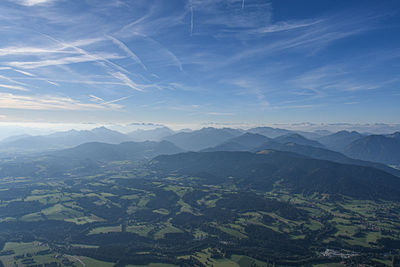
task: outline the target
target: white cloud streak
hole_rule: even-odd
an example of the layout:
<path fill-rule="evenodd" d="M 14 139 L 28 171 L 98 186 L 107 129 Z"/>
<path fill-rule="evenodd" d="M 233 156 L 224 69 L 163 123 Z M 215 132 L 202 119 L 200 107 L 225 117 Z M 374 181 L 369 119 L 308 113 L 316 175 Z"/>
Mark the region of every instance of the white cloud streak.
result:
<path fill-rule="evenodd" d="M 90 95 L 89 96 L 91 101 L 99 103 L 105 102 L 104 99 L 101 98 L 92 94 Z"/>
<path fill-rule="evenodd" d="M 26 84 L 21 82 L 19 82 L 11 78 L 1 75 L 0 74 L 0 79 L 2 79 L 8 81 L 8 82 L 24 86 L 26 86 Z"/>
<path fill-rule="evenodd" d="M 190 2 L 190 34 L 193 35 L 194 23 L 194 11 L 193 7 L 192 0 Z"/>
<path fill-rule="evenodd" d="M 26 75 L 27 76 L 34 77 L 37 76 L 29 72 L 16 69 L 13 69 L 13 71 Z"/>
<path fill-rule="evenodd" d="M 90 110 L 113 109 L 117 109 L 123 107 L 115 104 L 111 104 L 103 103 L 105 104 L 84 103 L 80 101 L 67 97 L 52 96 L 46 95 L 19 95 L 8 93 L 0 93 L 0 109 L 12 109 L 35 110 Z"/>
<path fill-rule="evenodd" d="M 23 62 L 19 61 L 9 62 L 7 63 L 8 65 L 25 69 L 33 69 L 50 66 L 64 65 L 80 63 L 89 62 L 93 62 L 101 60 L 115 59 L 119 59 L 123 57 L 113 54 L 88 54 L 86 55 L 69 57 L 65 57 L 57 59 L 51 59 L 39 61 L 27 61 Z"/>
<path fill-rule="evenodd" d="M 49 4 L 55 1 L 56 0 L 16 0 L 15 2 L 21 5 L 27 6 L 31 6 L 42 5 Z"/>
<path fill-rule="evenodd" d="M 129 96 L 122 97 L 117 99 L 105 102 L 102 104 L 110 104 L 119 102 L 127 99 L 133 97 L 133 95 L 129 95 Z"/>
<path fill-rule="evenodd" d="M 254 32 L 259 34 L 272 33 L 279 32 L 291 30 L 302 28 L 317 24 L 321 22 L 321 20 L 315 20 L 317 21 L 307 22 L 284 22 L 270 25 L 256 29 Z"/>
<path fill-rule="evenodd" d="M 30 55 L 51 54 L 76 54 L 76 52 L 72 51 L 63 50 L 63 47 L 25 47 L 19 46 L 21 47 L 10 46 L 12 47 L 8 47 L 0 48 L 0 56 L 21 55 Z"/>
<path fill-rule="evenodd" d="M 4 84 L 0 84 L 0 87 L 8 89 L 16 90 L 21 91 L 29 91 L 29 89 L 27 89 L 21 86 L 11 85 Z"/>

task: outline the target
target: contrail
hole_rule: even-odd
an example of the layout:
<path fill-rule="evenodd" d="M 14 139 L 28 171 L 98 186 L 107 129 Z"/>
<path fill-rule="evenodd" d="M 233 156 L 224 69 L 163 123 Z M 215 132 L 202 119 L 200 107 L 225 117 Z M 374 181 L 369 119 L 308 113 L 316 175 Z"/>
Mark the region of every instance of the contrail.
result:
<path fill-rule="evenodd" d="M 190 6 L 191 12 L 191 35 L 193 34 L 194 22 L 194 15 L 193 6 L 191 2 L 191 8 Z"/>
<path fill-rule="evenodd" d="M 121 81 L 127 86 L 135 90 L 139 91 L 143 91 L 142 86 L 138 84 L 137 84 L 133 81 L 126 75 L 120 72 L 114 72 L 112 73 L 108 73 L 110 74 L 115 78 Z"/>
<path fill-rule="evenodd" d="M 102 62 L 105 62 L 117 69 L 123 72 L 131 74 L 129 71 L 105 58 L 101 57 L 100 56 L 91 54 L 85 50 L 79 47 L 66 43 L 60 41 L 55 38 L 54 38 L 49 35 L 36 31 L 35 32 L 59 44 L 65 48 L 71 48 L 81 54 L 91 58 L 103 66 L 105 66 L 106 65 Z"/>
<path fill-rule="evenodd" d="M 242 9 L 244 9 L 245 5 L 245 0 L 242 0 Z"/>
<path fill-rule="evenodd" d="M 110 39 L 123 50 L 133 59 L 134 59 L 135 62 L 139 64 L 143 67 L 143 69 L 147 70 L 147 68 L 143 63 L 139 57 L 134 53 L 131 50 L 131 49 L 126 46 L 123 42 L 119 40 L 114 37 L 108 35 L 106 36 Z"/>
<path fill-rule="evenodd" d="M 178 67 L 181 72 L 184 72 L 184 70 L 181 62 L 176 55 L 163 45 L 162 44 L 151 37 L 144 34 L 139 33 L 135 33 L 135 34 L 144 38 L 150 41 L 163 49 L 165 53 L 169 56 L 176 67 Z"/>
<path fill-rule="evenodd" d="M 127 99 L 131 97 L 133 97 L 133 95 L 128 95 L 130 96 L 121 97 L 121 98 L 106 102 L 102 103 L 105 104 L 110 104 L 114 103 Z"/>
<path fill-rule="evenodd" d="M 28 72 L 16 69 L 12 69 L 13 71 L 26 75 L 27 76 L 34 77 L 37 76 L 33 74 Z"/>
<path fill-rule="evenodd" d="M 90 94 L 89 97 L 90 97 L 97 102 L 100 101 L 101 102 L 105 102 L 105 100 L 99 97 L 92 94 Z"/>

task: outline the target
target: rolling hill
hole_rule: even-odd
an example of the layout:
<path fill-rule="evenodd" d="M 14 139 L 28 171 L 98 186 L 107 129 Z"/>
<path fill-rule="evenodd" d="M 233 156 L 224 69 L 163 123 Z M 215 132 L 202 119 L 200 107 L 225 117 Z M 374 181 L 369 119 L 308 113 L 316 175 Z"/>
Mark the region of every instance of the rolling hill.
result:
<path fill-rule="evenodd" d="M 266 150 L 258 153 L 240 152 L 205 152 L 197 153 L 193 152 L 164 156 L 158 156 L 149 163 L 150 167 L 162 172 L 172 172 L 177 174 L 200 177 L 214 183 L 219 184 L 234 180 L 239 189 L 267 191 L 273 190 L 274 186 L 282 187 L 292 193 L 299 193 L 312 194 L 316 192 L 330 194 L 339 194 L 362 199 L 400 199 L 400 178 L 380 170 L 368 167 L 336 163 L 328 161 L 307 158 L 293 153 Z"/>
<path fill-rule="evenodd" d="M 308 139 L 299 134 L 295 134 L 297 133 L 293 134 L 290 134 L 281 136 L 274 138 L 274 141 L 284 144 L 289 143 L 294 143 L 296 144 L 309 146 L 316 147 L 324 147 L 322 144 L 316 141 Z"/>
<path fill-rule="evenodd" d="M 393 175 L 400 176 L 400 170 L 395 169 L 388 166 L 380 163 L 361 160 L 350 158 L 339 152 L 333 151 L 328 149 L 309 146 L 301 145 L 293 143 L 289 143 L 283 144 L 272 141 L 270 141 L 257 148 L 247 151 L 257 152 L 265 150 L 275 150 L 280 151 L 291 152 L 308 157 L 316 159 L 332 161 L 338 163 L 356 165 L 375 168 L 385 171 Z"/>

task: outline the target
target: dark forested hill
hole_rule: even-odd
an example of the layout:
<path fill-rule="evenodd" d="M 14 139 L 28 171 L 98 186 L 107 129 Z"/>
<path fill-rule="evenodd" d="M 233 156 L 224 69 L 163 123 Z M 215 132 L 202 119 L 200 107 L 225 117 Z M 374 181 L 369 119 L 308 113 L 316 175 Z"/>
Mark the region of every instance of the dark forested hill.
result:
<path fill-rule="evenodd" d="M 261 146 L 251 150 L 246 150 L 249 151 L 256 152 L 268 149 L 272 149 L 273 150 L 291 152 L 305 156 L 316 159 L 325 160 L 346 164 L 356 165 L 376 168 L 387 172 L 400 177 L 400 170 L 392 168 L 384 164 L 375 162 L 361 160 L 355 159 L 348 157 L 341 153 L 327 149 L 323 148 L 309 146 L 305 145 L 301 145 L 294 143 L 288 143 L 284 144 L 278 143 L 274 141 L 270 141 L 265 143 Z"/>
<path fill-rule="evenodd" d="M 324 147 L 322 144 L 316 141 L 308 139 L 299 134 L 290 134 L 286 135 L 280 136 L 274 139 L 276 142 L 284 144 L 289 143 L 294 143 L 296 144 L 309 146 L 316 147 Z"/>
<path fill-rule="evenodd" d="M 174 155 L 157 157 L 150 163 L 150 167 L 166 172 L 174 172 L 185 175 L 196 175 L 216 183 L 222 183 L 233 178 L 241 188 L 248 188 L 258 190 L 272 190 L 274 184 L 278 182 L 280 186 L 292 192 L 303 193 L 311 193 L 316 192 L 332 194 L 340 194 L 363 199 L 400 199 L 400 179 L 383 171 L 372 168 L 360 166 L 335 163 L 326 161 L 307 158 L 292 153 L 267 150 L 259 153 L 239 152 L 223 152 L 183 153 Z"/>

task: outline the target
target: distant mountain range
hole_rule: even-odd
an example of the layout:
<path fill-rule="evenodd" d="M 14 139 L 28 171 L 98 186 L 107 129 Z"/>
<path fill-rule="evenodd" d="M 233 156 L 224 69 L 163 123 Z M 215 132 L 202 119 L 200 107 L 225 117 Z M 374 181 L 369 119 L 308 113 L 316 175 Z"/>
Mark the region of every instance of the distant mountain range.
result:
<path fill-rule="evenodd" d="M 298 134 L 294 134 L 292 133 L 277 137 L 272 139 L 265 136 L 258 134 L 250 133 L 246 133 L 242 135 L 228 140 L 214 147 L 209 148 L 202 150 L 203 152 L 220 151 L 235 151 L 236 148 L 241 149 L 236 151 L 250 151 L 256 149 L 266 144 L 270 143 L 283 144 L 294 143 L 300 145 L 314 147 L 319 148 L 323 148 L 324 146 L 318 142 L 313 140 L 310 140 Z"/>
<path fill-rule="evenodd" d="M 351 158 L 359 160 L 357 164 L 366 165 L 364 161 L 370 161 L 391 165 L 400 166 L 400 132 L 389 135 L 368 135 L 355 132 L 342 131 L 331 134 L 326 131 L 313 132 L 309 133 L 269 127 L 259 127 L 250 129 L 246 131 L 240 129 L 222 128 L 205 128 L 193 131 L 175 132 L 167 127 L 163 127 L 147 130 L 138 130 L 125 134 L 102 127 L 91 130 L 58 132 L 50 135 L 34 136 L 23 135 L 9 137 L 0 142 L 0 150 L 2 157 L 18 154 L 41 152 L 70 148 L 91 142 L 96 142 L 112 144 L 119 144 L 125 142 L 159 141 L 164 140 L 170 142 L 183 151 L 258 151 L 264 148 L 286 151 L 290 151 L 307 156 L 340 162 L 356 163 Z M 383 165 L 377 165 L 381 170 Z M 312 148 L 319 148 L 323 150 L 317 150 Z M 340 155 L 332 152 L 340 152 Z"/>
<path fill-rule="evenodd" d="M 173 143 L 179 147 L 186 150 L 193 151 L 198 151 L 204 149 L 208 147 L 214 146 L 224 142 L 234 137 L 242 135 L 244 131 L 235 129 L 227 128 L 218 129 L 209 127 L 211 128 L 204 128 L 200 130 L 189 132 L 183 132 L 172 135 L 164 138 L 164 139 Z"/>
<path fill-rule="evenodd" d="M 277 128 L 267 127 L 258 127 L 247 130 L 247 132 L 252 133 L 260 134 L 270 138 L 274 138 L 285 135 L 294 134 L 299 134 L 307 138 L 312 139 L 318 138 L 322 136 L 330 134 L 330 132 L 328 131 L 320 131 L 312 132 L 296 131 L 290 130 Z"/>
<path fill-rule="evenodd" d="M 206 179 L 208 183 L 221 184 L 228 181 L 235 181 L 238 188 L 265 191 L 273 190 L 275 185 L 293 193 L 312 194 L 316 192 L 331 194 L 340 194 L 363 199 L 400 199 L 400 178 L 380 170 L 368 167 L 336 163 L 328 161 L 308 158 L 294 153 L 267 150 L 257 153 L 243 152 L 193 152 L 164 156 L 158 156 L 149 163 L 150 167 L 164 173 L 172 172 L 179 175 L 186 175 Z"/>
<path fill-rule="evenodd" d="M 62 132 L 57 132 L 49 135 L 37 136 L 22 135 L 20 136 L 13 136 L 5 139 L 0 142 L 0 151 L 9 153 L 16 152 L 40 152 L 74 147 L 89 142 L 99 142 L 113 144 L 119 144 L 123 142 L 134 141 L 159 141 L 164 137 L 175 132 L 165 127 L 148 130 L 135 131 L 127 134 L 124 134 L 104 127 L 101 127 L 90 130 L 83 130 L 79 131 L 73 130 Z"/>
<path fill-rule="evenodd" d="M 144 142 L 126 142 L 119 144 L 112 144 L 93 142 L 82 144 L 76 147 L 54 152 L 49 155 L 77 160 L 84 160 L 88 159 L 98 161 L 112 161 L 135 160 L 151 159 L 159 155 L 168 155 L 182 152 L 184 151 L 173 144 L 167 141 L 156 142 L 152 141 L 146 141 Z"/>
<path fill-rule="evenodd" d="M 175 132 L 169 128 L 167 127 L 159 127 L 161 128 L 157 128 L 148 130 L 143 130 L 141 129 L 127 133 L 128 136 L 132 138 L 132 141 L 140 142 L 145 141 L 159 141 L 168 136 L 175 134 Z"/>
<path fill-rule="evenodd" d="M 272 139 L 260 134 L 248 133 L 246 133 L 242 135 L 237 137 L 232 138 L 216 146 L 207 148 L 202 150 L 202 152 L 226 151 L 249 151 L 254 149 L 272 140 Z"/>
<path fill-rule="evenodd" d="M 104 127 L 100 127 L 92 130 L 84 130 L 80 131 L 72 130 L 64 132 L 59 132 L 44 136 L 23 136 L 20 138 L 15 138 L 10 141 L 6 140 L 0 143 L 0 150 L 10 152 L 16 151 L 17 152 L 21 151 L 26 152 L 35 152 L 58 149 L 76 146 L 88 142 L 101 142 L 114 144 L 129 141 L 131 137 L 116 131 L 110 130 Z"/>
<path fill-rule="evenodd" d="M 355 131 L 350 132 L 346 131 L 339 131 L 339 132 L 332 134 L 320 137 L 315 140 L 317 140 L 328 148 L 337 151 L 344 151 L 347 146 L 354 141 L 355 141 L 365 136 Z"/>
<path fill-rule="evenodd" d="M 358 159 L 373 161 L 392 165 L 396 165 L 400 166 L 400 131 L 390 135 L 371 135 L 363 137 L 354 141 L 344 148 L 344 153 L 349 156 Z"/>

